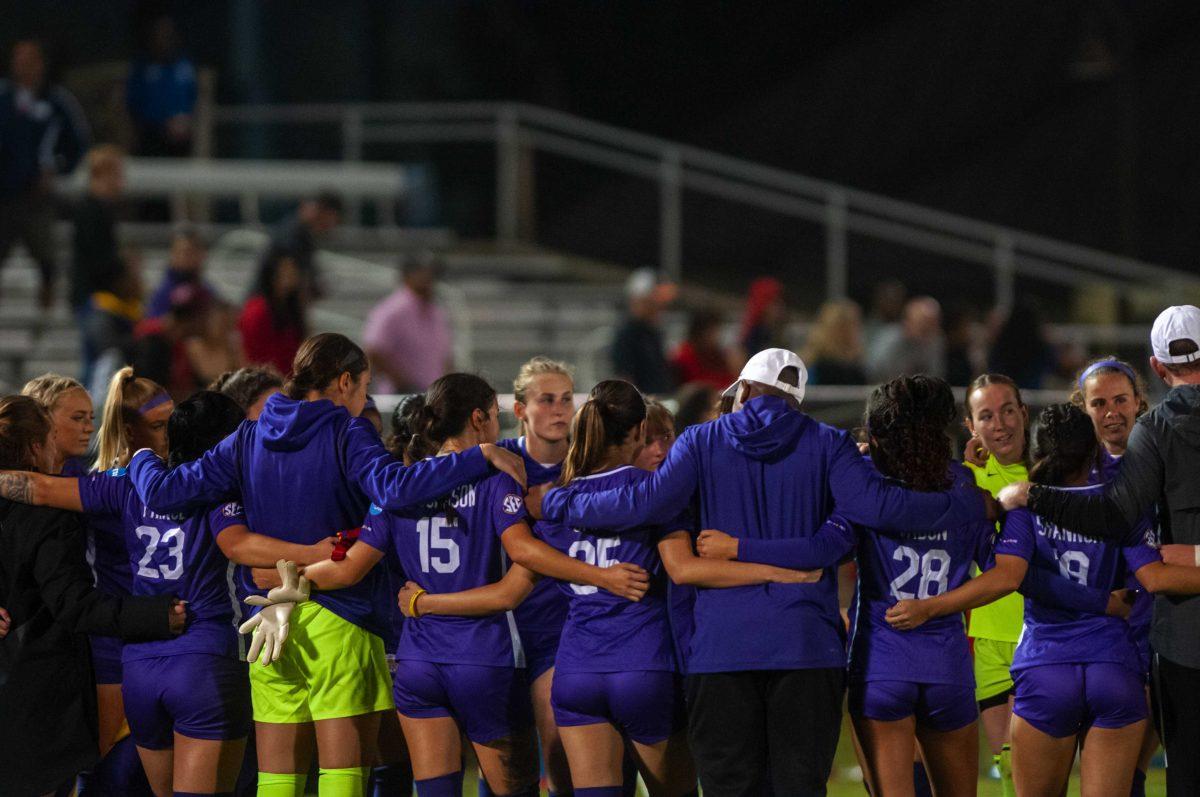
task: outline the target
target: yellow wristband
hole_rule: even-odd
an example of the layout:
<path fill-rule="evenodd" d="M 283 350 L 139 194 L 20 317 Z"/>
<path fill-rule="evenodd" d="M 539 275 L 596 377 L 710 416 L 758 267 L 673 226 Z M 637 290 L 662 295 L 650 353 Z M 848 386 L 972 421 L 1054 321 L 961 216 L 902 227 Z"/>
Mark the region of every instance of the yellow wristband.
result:
<path fill-rule="evenodd" d="M 427 593 L 426 589 L 420 588 L 410 597 L 409 608 L 409 615 L 415 619 L 420 617 L 417 611 L 416 606 L 418 598 Z"/>

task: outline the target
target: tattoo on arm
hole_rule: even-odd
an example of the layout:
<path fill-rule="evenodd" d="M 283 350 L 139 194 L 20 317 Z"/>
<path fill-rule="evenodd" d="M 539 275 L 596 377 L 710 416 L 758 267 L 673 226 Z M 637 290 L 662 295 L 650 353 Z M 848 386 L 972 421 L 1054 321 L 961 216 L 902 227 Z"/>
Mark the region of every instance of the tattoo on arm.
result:
<path fill-rule="evenodd" d="M 33 503 L 33 487 L 31 474 L 15 472 L 0 473 L 0 497 L 17 502 L 29 504 Z"/>

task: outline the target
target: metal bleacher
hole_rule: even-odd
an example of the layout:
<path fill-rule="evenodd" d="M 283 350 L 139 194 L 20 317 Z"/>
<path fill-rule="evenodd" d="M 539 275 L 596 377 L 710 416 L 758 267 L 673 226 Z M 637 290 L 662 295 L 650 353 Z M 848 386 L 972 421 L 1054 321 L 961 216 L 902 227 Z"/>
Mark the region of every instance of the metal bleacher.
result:
<path fill-rule="evenodd" d="M 686 190 L 819 226 L 825 231 L 824 298 L 844 296 L 850 269 L 848 235 L 864 236 L 990 270 L 995 280 L 991 300 L 1002 309 L 1011 302 L 1018 280 L 1034 279 L 1062 286 L 1063 292 L 1099 285 L 1148 307 L 1200 296 L 1200 277 L 839 186 L 548 110 L 503 103 L 216 107 L 216 127 L 333 128 L 341 137 L 329 161 L 259 161 L 224 159 L 130 161 L 127 180 L 129 196 L 167 204 L 173 217 L 199 221 L 213 243 L 207 274 L 231 303 L 243 300 L 264 238 L 262 206 L 281 207 L 328 185 L 341 193 L 350 210 L 346 224 L 326 244 L 320 260 L 329 294 L 311 309 L 310 327 L 359 336 L 369 308 L 395 287 L 397 254 L 428 247 L 442 251 L 447 268 L 443 295 L 456 326 L 456 363 L 486 375 L 501 389 L 529 355 L 544 354 L 575 362 L 581 388 L 608 374 L 604 346 L 619 315 L 625 269 L 557 250 L 546 251 L 526 232 L 534 195 L 532 158 L 541 151 L 651 181 L 661 197 L 659 250 L 644 258 L 682 281 L 685 295 L 736 313 L 737 297 L 690 287 L 682 254 L 683 216 L 681 197 Z M 458 241 L 452 230 L 400 228 L 395 211 L 415 183 L 403 163 L 366 161 L 363 156 L 395 143 L 495 145 L 496 174 L 480 173 L 480 183 L 495 187 L 495 238 L 482 243 Z M 50 370 L 78 373 L 78 332 L 64 302 L 45 315 L 36 308 L 36 276 L 28 257 L 18 247 L 0 274 L 0 388 L 14 388 L 30 376 Z M 1060 336 L 1089 348 L 1136 350 L 1145 345 L 1146 328 L 1095 324 L 1057 327 Z M 170 224 L 123 224 L 120 237 L 142 249 L 146 290 L 156 285 L 165 263 Z M 832 387 L 811 389 L 810 401 L 861 405 L 861 390 Z M 236 219 L 226 224 L 210 224 L 212 203 L 220 201 L 225 220 L 234 206 Z M 65 268 L 70 228 L 59 227 L 60 261 Z M 804 279 L 816 289 L 822 267 L 807 262 Z M 668 317 L 668 340 L 679 339 L 682 318 Z M 67 196 L 82 190 L 79 175 L 60 186 Z M 799 346 L 806 328 L 797 323 L 791 343 Z M 617 208 L 610 224 L 619 230 L 624 209 Z"/>

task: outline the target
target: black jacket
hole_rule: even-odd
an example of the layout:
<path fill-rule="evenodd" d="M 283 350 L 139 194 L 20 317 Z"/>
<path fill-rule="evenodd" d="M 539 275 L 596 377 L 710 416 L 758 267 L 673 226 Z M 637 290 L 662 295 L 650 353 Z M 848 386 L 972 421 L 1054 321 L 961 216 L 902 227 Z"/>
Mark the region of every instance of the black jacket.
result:
<path fill-rule="evenodd" d="M 1103 495 L 1087 495 L 1036 486 L 1031 489 L 1028 506 L 1033 512 L 1074 531 L 1113 540 L 1121 538 L 1140 518 L 1157 506 L 1157 519 L 1163 543 L 1200 544 L 1200 385 L 1183 385 L 1172 388 L 1161 403 L 1139 418 L 1133 428 L 1118 476 L 1104 488 Z M 1182 598 L 1156 595 L 1151 641 L 1156 652 L 1168 660 L 1187 667 L 1200 668 L 1200 597 Z"/>
<path fill-rule="evenodd" d="M 116 230 L 116 208 L 113 203 L 100 199 L 88 193 L 79 202 L 74 211 L 71 270 L 71 305 L 78 308 L 90 301 L 92 293 L 102 290 L 111 291 L 115 290 L 125 267 L 120 255 Z"/>
<path fill-rule="evenodd" d="M 54 790 L 99 759 L 95 683 L 86 633 L 119 636 L 129 640 L 170 639 L 169 612 L 172 597 L 116 597 L 97 590 L 86 562 L 83 531 L 76 515 L 58 510 L 27 506 L 0 499 L 0 605 L 7 609 L 13 622 L 9 634 L 0 643 L 0 796 L 40 795 Z"/>

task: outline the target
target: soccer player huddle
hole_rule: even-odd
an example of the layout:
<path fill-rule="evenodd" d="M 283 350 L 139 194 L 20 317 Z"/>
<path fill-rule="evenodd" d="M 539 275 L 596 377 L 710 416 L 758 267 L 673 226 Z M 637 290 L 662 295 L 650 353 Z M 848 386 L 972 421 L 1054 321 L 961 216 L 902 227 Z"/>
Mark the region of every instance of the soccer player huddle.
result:
<path fill-rule="evenodd" d="M 1078 752 L 1084 795 L 1144 794 L 1145 769 L 1160 740 L 1150 722 L 1152 691 L 1173 794 L 1196 793 L 1194 656 L 1200 526 L 1181 500 L 1196 472 L 1181 472 L 1200 392 L 1200 309 L 1169 307 L 1153 326 L 1151 366 L 1172 390 L 1151 410 L 1133 366 L 1110 356 L 1083 369 L 1070 402 L 1048 406 L 1033 420 L 1014 381 L 996 373 L 976 378 L 960 406 L 944 380 L 920 374 L 896 378 L 872 391 L 859 440 L 802 412 L 807 370 L 795 353 L 773 348 L 755 354 L 723 396 L 720 416 L 675 434 L 669 412 L 623 380 L 600 381 L 577 408 L 570 368 L 539 356 L 524 365 L 513 384 L 521 437 L 501 441 L 497 391 L 474 374 L 449 373 L 396 408 L 388 441 L 368 418 L 369 360 L 344 335 L 318 334 L 302 344 L 286 381 L 253 370 L 174 405 L 163 388 L 125 369 L 112 378 L 93 470 L 79 465 L 91 438 L 91 400 L 75 381 L 46 376 L 0 402 L 0 687 L 0 793 L 52 793 L 86 766 L 79 793 L 98 794 L 141 764 L 146 794 L 301 796 L 314 769 L 320 794 L 461 797 L 467 747 L 478 762 L 480 795 L 537 795 L 543 774 L 550 794 L 607 797 L 633 794 L 639 776 L 650 795 L 824 795 L 848 699 L 856 746 L 870 795 L 975 795 L 981 723 L 1009 794 L 1063 795 Z M 36 656 L 57 656 L 88 632 L 102 760 L 53 745 L 53 718 L 78 717 L 37 670 Z M 858 582 L 847 623 L 838 607 L 838 568 L 855 562 Z M 81 516 L 97 587 L 71 563 Z M 953 461 L 948 431 L 962 419 L 972 434 L 964 465 Z"/>

